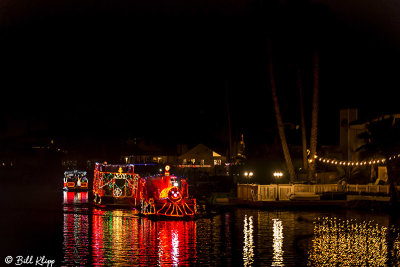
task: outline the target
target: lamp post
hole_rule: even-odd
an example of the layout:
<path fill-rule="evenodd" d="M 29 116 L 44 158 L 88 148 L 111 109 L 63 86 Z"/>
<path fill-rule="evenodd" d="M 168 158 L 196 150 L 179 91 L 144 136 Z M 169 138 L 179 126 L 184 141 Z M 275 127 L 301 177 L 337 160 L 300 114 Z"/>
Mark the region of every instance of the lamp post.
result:
<path fill-rule="evenodd" d="M 277 182 L 277 178 L 279 178 L 283 177 L 283 172 L 281 171 L 274 171 L 273 174 L 274 180 L 276 184 L 276 200 L 279 200 L 279 190 Z"/>
<path fill-rule="evenodd" d="M 245 178 L 246 176 L 247 184 L 249 183 L 249 178 L 250 180 L 253 176 L 255 174 L 251 171 L 247 172 L 249 171 L 245 171 L 244 174 Z"/>
<path fill-rule="evenodd" d="M 277 184 L 277 180 L 275 179 L 283 177 L 283 172 L 279 171 L 275 171 L 274 173 L 273 171 L 274 180 Z"/>
<path fill-rule="evenodd" d="M 249 173 L 249 178 L 250 180 L 253 176 L 254 174 L 251 170 Z"/>

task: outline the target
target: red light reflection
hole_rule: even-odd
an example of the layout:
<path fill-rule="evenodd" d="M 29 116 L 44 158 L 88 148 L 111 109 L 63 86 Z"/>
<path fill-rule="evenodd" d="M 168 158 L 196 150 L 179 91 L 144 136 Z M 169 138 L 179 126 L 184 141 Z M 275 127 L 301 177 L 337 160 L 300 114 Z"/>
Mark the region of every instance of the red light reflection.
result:
<path fill-rule="evenodd" d="M 138 217 L 134 210 L 118 209 L 110 210 L 92 209 L 84 204 L 88 203 L 88 192 L 64 192 L 64 240 L 63 244 L 64 252 L 63 266 L 81 266 L 85 265 L 104 266 L 113 266 L 117 265 L 130 266 L 179 266 L 192 265 L 196 263 L 197 254 L 196 249 L 196 221 L 153 221 L 146 218 Z"/>
<path fill-rule="evenodd" d="M 64 204 L 68 204 L 64 206 L 64 226 L 63 230 L 64 240 L 63 244 L 64 252 L 64 256 L 63 265 L 68 266 L 80 266 L 87 265 L 89 252 L 89 222 L 88 224 L 89 215 L 82 213 L 82 208 L 76 205 L 68 205 L 71 203 L 82 203 L 87 200 L 87 192 L 64 192 Z"/>
<path fill-rule="evenodd" d="M 106 211 L 96 210 L 93 215 L 93 224 L 92 243 L 93 265 L 116 265 L 153 266 L 157 265 L 166 266 L 175 266 L 190 265 L 196 262 L 196 222 L 192 221 L 152 221 L 146 218 L 139 218 L 132 215 L 131 211 L 121 210 Z"/>
<path fill-rule="evenodd" d="M 64 200 L 64 204 L 68 204 L 83 203 L 88 203 L 88 192 L 73 192 L 69 191 L 67 192 L 63 192 Z"/>
<path fill-rule="evenodd" d="M 163 265 L 168 265 L 172 264 L 174 266 L 183 265 L 187 265 L 191 264 L 196 257 L 196 226 L 195 222 L 191 221 L 158 221 L 157 226 L 158 253 L 159 259 L 158 264 Z"/>

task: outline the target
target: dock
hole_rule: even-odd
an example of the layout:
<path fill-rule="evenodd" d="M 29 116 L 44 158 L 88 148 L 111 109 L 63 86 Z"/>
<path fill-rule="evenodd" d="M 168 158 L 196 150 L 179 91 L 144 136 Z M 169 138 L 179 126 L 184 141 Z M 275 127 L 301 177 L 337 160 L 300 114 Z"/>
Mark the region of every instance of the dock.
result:
<path fill-rule="evenodd" d="M 271 201 L 256 201 L 235 199 L 231 199 L 229 204 L 240 207 L 255 208 L 260 208 L 265 209 L 263 208 L 278 209 L 296 209 L 319 208 L 327 208 L 325 207 L 334 208 L 344 208 L 348 206 L 348 200 L 307 200 L 289 201 L 285 200 L 279 201 L 281 200 Z"/>

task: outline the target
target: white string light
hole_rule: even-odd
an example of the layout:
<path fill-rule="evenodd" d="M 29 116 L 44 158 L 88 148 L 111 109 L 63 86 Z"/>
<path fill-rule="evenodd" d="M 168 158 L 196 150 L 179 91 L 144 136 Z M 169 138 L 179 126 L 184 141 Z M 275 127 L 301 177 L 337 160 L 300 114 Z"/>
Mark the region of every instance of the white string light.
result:
<path fill-rule="evenodd" d="M 321 157 L 317 155 L 314 155 L 314 159 L 308 159 L 308 162 L 311 163 L 315 160 L 321 162 L 325 164 L 333 165 L 348 166 L 360 166 L 373 165 L 382 164 L 386 162 L 388 160 L 393 160 L 397 158 L 400 158 L 400 154 L 399 154 L 388 157 L 388 159 L 384 158 L 375 159 L 371 159 L 367 161 L 366 160 L 362 161 L 344 161 L 342 160 L 340 161 L 336 159 Z"/>

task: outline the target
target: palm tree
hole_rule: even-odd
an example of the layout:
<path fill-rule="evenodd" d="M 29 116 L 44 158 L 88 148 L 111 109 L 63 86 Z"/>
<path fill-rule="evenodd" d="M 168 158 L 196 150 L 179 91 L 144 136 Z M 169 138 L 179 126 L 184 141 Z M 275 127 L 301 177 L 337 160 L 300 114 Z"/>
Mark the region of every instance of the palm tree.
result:
<path fill-rule="evenodd" d="M 228 155 L 227 159 L 229 163 L 231 162 L 232 158 L 232 138 L 231 119 L 231 115 L 229 101 L 230 103 L 229 88 L 229 84 L 227 80 L 226 85 L 226 105 L 227 113 L 228 131 Z M 230 172 L 231 174 L 231 171 Z"/>
<path fill-rule="evenodd" d="M 318 122 L 318 104 L 319 82 L 319 69 L 318 54 L 316 51 L 314 54 L 314 67 L 313 74 L 314 72 L 313 93 L 312 116 L 311 128 L 310 143 L 310 152 L 311 160 L 309 166 L 308 178 L 311 180 L 314 176 L 315 172 L 315 162 L 314 158 L 315 158 L 317 146 Z"/>
<path fill-rule="evenodd" d="M 303 169 L 308 169 L 307 158 L 307 149 L 306 132 L 305 117 L 304 113 L 303 96 L 302 86 L 301 79 L 301 74 L 299 66 L 297 66 L 297 81 L 299 92 L 300 109 L 301 121 L 301 127 L 302 141 L 302 145 L 303 165 Z"/>
<path fill-rule="evenodd" d="M 278 130 L 282 146 L 284 156 L 289 174 L 290 180 L 290 182 L 293 182 L 295 178 L 295 174 L 293 165 L 290 154 L 285 135 L 284 129 L 284 125 L 282 121 L 277 94 L 276 91 L 276 86 L 274 76 L 273 65 L 271 61 L 269 64 L 269 70 L 270 82 L 274 107 L 276 118 Z"/>

